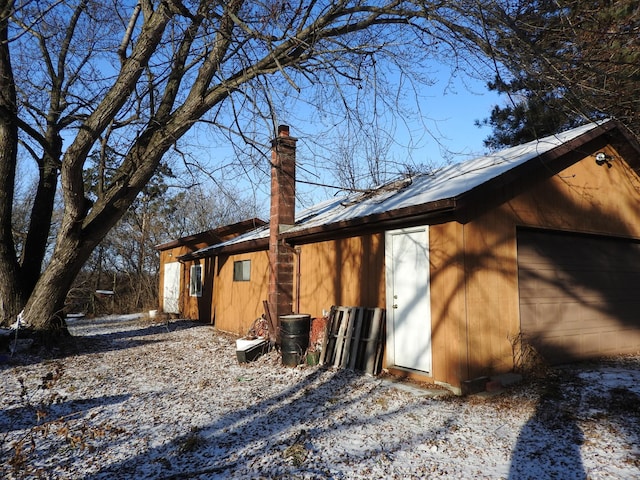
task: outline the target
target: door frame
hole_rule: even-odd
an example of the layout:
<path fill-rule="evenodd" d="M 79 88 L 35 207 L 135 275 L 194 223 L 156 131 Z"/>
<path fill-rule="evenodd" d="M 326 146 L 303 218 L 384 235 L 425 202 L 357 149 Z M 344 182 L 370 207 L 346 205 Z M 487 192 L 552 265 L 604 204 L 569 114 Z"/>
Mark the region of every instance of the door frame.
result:
<path fill-rule="evenodd" d="M 163 302 L 162 304 L 164 313 L 170 313 L 179 314 L 180 312 L 181 281 L 182 271 L 182 264 L 179 262 L 169 262 L 164 264 L 163 279 Z M 170 270 L 174 270 L 173 275 L 176 275 L 172 278 L 168 274 Z M 167 280 L 174 280 L 174 284 L 170 285 Z M 170 294 L 175 292 L 176 296 L 171 298 Z M 173 302 L 169 305 L 168 299 Z M 176 306 L 174 308 L 167 308 Z"/>
<path fill-rule="evenodd" d="M 386 320 L 386 362 L 389 367 L 432 375 L 433 365 L 433 355 L 431 323 L 430 273 L 429 262 L 429 225 L 391 230 L 385 232 L 385 267 L 386 307 L 387 311 Z M 396 364 L 394 328 L 395 315 L 394 300 L 394 274 L 393 270 L 394 262 L 393 256 L 394 252 L 393 241 L 394 236 L 411 234 L 424 233 L 424 250 L 426 254 L 426 310 L 420 321 L 421 325 L 420 332 L 416 332 L 416 335 L 423 335 L 427 334 L 428 354 L 423 368 L 413 368 Z"/>

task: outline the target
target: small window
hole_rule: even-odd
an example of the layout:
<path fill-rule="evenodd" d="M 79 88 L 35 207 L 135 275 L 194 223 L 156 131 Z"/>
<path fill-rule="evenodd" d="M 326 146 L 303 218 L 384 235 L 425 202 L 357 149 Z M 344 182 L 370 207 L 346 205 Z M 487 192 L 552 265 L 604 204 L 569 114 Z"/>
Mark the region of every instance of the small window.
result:
<path fill-rule="evenodd" d="M 234 278 L 233 276 L 234 281 L 250 281 L 251 260 L 243 260 L 241 261 L 235 261 L 234 264 Z"/>
<path fill-rule="evenodd" d="M 190 296 L 202 297 L 202 265 L 192 265 L 190 269 L 190 284 L 189 292 Z"/>

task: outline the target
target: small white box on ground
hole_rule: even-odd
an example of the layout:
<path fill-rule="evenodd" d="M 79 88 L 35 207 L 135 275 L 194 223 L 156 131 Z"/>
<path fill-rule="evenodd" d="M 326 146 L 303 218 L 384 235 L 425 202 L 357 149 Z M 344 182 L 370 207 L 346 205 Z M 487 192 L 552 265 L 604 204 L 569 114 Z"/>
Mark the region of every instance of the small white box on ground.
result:
<path fill-rule="evenodd" d="M 259 338 L 255 339 L 240 339 L 236 340 L 236 351 L 238 362 L 243 363 L 251 362 L 268 351 L 268 342 L 263 338 Z"/>

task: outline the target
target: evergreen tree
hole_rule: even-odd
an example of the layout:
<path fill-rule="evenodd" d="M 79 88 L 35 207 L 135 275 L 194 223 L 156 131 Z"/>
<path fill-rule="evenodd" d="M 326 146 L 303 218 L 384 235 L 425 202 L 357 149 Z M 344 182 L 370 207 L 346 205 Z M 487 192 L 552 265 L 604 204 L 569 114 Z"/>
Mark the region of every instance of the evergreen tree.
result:
<path fill-rule="evenodd" d="M 553 92 L 531 89 L 532 80 L 514 79 L 507 83 L 498 78 L 493 82 L 488 83 L 489 90 L 497 92 L 506 96 L 509 100 L 504 106 L 494 105 L 489 118 L 476 122 L 476 126 L 490 126 L 493 133 L 484 140 L 485 146 L 491 150 L 497 150 L 526 142 L 574 127 L 581 123 L 582 119 L 573 112 L 568 109 L 562 98 Z"/>
<path fill-rule="evenodd" d="M 494 107 L 489 118 L 477 123 L 492 126 L 493 132 L 484 143 L 492 149 L 521 143 L 566 129 L 589 120 L 611 117 L 623 122 L 636 137 L 640 139 L 640 5 L 634 1 L 595 0 L 591 1 L 565 0 L 532 2 L 523 0 L 518 2 L 497 2 L 487 17 L 494 37 L 492 53 L 506 70 L 493 82 L 489 84 L 489 89 L 505 94 L 508 98 L 506 105 Z M 502 76 L 508 76 L 508 81 L 503 80 Z"/>

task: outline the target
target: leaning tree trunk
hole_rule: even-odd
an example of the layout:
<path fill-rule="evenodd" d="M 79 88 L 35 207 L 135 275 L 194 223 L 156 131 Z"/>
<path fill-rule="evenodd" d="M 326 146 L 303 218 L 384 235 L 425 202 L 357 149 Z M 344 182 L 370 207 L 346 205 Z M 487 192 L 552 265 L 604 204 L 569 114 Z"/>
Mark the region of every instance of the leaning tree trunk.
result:
<path fill-rule="evenodd" d="M 130 157 L 146 159 L 143 164 L 138 164 L 133 176 L 136 180 L 126 184 L 116 184 L 113 188 L 116 192 L 103 195 L 95 204 L 90 204 L 83 194 L 83 181 L 80 169 L 66 171 L 64 162 L 61 181 L 65 198 L 65 207 L 61 224 L 56 239 L 56 245 L 50 261 L 40 276 L 25 306 L 24 318 L 29 326 L 45 335 L 67 334 L 64 309 L 66 296 L 79 272 L 95 248 L 123 215 L 152 176 L 165 150 L 156 151 L 155 155 L 148 155 L 144 149 L 147 144 L 142 141 L 141 154 L 137 150 L 126 158 L 131 162 Z M 163 137 L 159 142 L 168 142 Z M 74 159 L 67 151 L 69 158 Z"/>
<path fill-rule="evenodd" d="M 24 311 L 24 318 L 29 327 L 37 331 L 53 335 L 68 335 L 65 319 L 64 307 L 67 294 L 80 270 L 86 261 L 95 245 L 79 241 L 68 236 L 64 237 L 59 236 L 58 241 L 50 262 L 39 278 L 26 304 Z"/>

